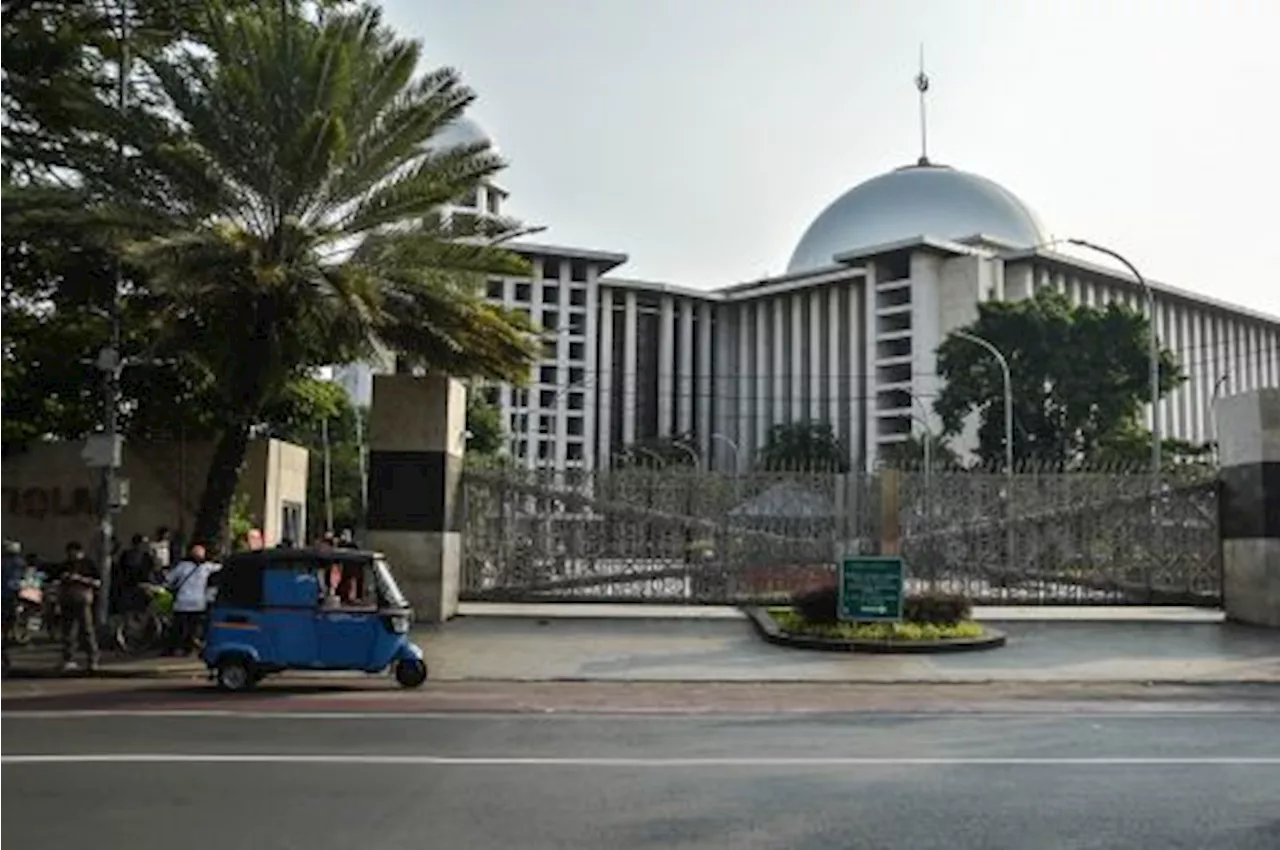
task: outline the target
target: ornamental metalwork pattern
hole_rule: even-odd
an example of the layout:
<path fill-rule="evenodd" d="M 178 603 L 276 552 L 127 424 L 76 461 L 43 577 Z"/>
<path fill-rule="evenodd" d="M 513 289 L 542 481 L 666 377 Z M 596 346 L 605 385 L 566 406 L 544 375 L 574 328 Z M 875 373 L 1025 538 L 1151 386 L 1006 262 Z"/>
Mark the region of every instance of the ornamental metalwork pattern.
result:
<path fill-rule="evenodd" d="M 1218 604 L 1221 594 L 1216 485 L 1212 480 L 1163 486 L 1155 498 L 1149 476 L 1085 473 L 996 475 L 968 472 L 837 474 L 826 472 L 761 472 L 733 476 L 679 467 L 582 472 L 515 469 L 469 469 L 463 479 L 463 598 L 472 600 L 649 602 L 720 604 L 780 601 L 803 589 L 832 581 L 838 559 L 849 554 L 880 554 L 896 548 L 905 558 L 910 591 L 961 592 L 985 604 Z"/>

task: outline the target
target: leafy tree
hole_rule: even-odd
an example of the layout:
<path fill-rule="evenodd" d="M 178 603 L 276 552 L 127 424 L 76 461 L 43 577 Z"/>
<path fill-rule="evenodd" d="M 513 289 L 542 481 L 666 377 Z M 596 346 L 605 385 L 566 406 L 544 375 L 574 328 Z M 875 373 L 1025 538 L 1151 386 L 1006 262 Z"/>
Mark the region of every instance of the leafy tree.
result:
<path fill-rule="evenodd" d="M 1064 295 L 1043 289 L 1032 298 L 1015 302 L 991 302 L 978 304 L 979 318 L 964 330 L 991 342 L 1008 360 L 1012 383 L 1015 460 L 1066 466 L 1089 460 L 1121 435 L 1140 430 L 1139 419 L 1148 394 L 1148 322 L 1143 315 L 1114 303 L 1104 307 L 1072 306 Z M 946 383 L 935 405 L 948 435 L 958 434 L 968 413 L 981 410 L 977 453 L 982 463 L 995 466 L 1004 463 L 1003 377 L 997 360 L 981 346 L 953 334 L 938 347 L 938 371 Z M 1160 389 L 1162 396 L 1185 380 L 1171 352 L 1161 350 Z"/>
<path fill-rule="evenodd" d="M 325 436 L 327 431 L 330 473 L 330 490 L 335 530 L 363 528 L 364 522 L 360 469 L 361 430 L 357 428 L 357 416 L 367 436 L 368 409 L 353 405 L 345 390 L 340 385 L 316 379 L 298 382 L 276 402 L 273 418 L 277 423 L 265 434 L 297 444 L 308 449 L 307 540 L 314 539 L 327 530 L 324 479 Z"/>
<path fill-rule="evenodd" d="M 299 3 L 234 5 L 205 2 L 200 45 L 182 44 L 144 58 L 158 104 L 155 121 L 120 121 L 118 131 L 135 160 L 129 169 L 95 169 L 92 161 L 72 160 L 84 179 L 69 189 L 7 194 L 6 201 L 32 220 L 90 222 L 127 247 L 124 258 L 145 280 L 166 334 L 183 342 L 189 360 L 210 380 L 220 436 L 200 503 L 194 535 L 213 539 L 223 525 L 253 427 L 293 383 L 321 364 L 362 360 L 379 344 L 399 353 L 405 363 L 458 374 L 522 381 L 536 351 L 527 325 L 518 315 L 486 303 L 478 287 L 486 273 L 524 273 L 524 261 L 489 244 L 516 227 L 506 220 L 445 221 L 438 212 L 442 204 L 468 194 L 503 165 L 483 144 L 439 150 L 429 140 L 475 98 L 450 68 L 431 71 L 415 79 L 420 47 L 394 36 L 375 9 L 310 11 Z"/>
<path fill-rule="evenodd" d="M 790 424 L 775 425 L 771 430 L 760 455 L 760 465 L 769 470 L 784 470 L 791 469 L 845 472 L 849 470 L 848 450 L 828 423 L 806 421 Z"/>
<path fill-rule="evenodd" d="M 466 427 L 469 434 L 466 450 L 469 455 L 490 459 L 495 458 L 502 453 L 507 443 L 507 437 L 500 407 L 490 403 L 477 392 L 472 391 L 468 397 Z"/>
<path fill-rule="evenodd" d="M 1088 459 L 1090 464 L 1103 468 L 1126 468 L 1136 470 L 1149 470 L 1151 466 L 1151 432 L 1132 424 L 1108 435 L 1102 440 Z M 1212 465 L 1214 457 L 1214 447 L 1211 443 L 1197 444 L 1174 438 L 1165 438 L 1161 440 L 1163 473 L 1172 474 L 1182 471 L 1194 474 L 1198 472 L 1207 473 Z"/>
<path fill-rule="evenodd" d="M 963 467 L 961 460 L 944 436 L 937 434 L 931 435 L 911 435 L 905 440 L 891 446 L 881 454 L 883 463 L 889 467 L 913 469 L 923 469 L 926 455 L 925 448 L 928 441 L 930 467 L 934 470 L 955 470 Z"/>

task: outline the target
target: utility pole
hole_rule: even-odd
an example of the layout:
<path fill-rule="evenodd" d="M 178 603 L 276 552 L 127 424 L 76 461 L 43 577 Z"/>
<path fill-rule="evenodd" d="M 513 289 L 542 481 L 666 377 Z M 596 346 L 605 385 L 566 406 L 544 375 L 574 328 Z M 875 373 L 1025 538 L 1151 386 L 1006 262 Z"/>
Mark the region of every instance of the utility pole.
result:
<path fill-rule="evenodd" d="M 120 462 L 118 426 L 120 395 L 120 374 L 122 369 L 120 298 L 123 282 L 122 263 L 117 255 L 114 264 L 114 271 L 109 308 L 110 344 L 99 352 L 97 364 L 103 375 L 104 399 L 104 433 L 111 449 L 102 473 L 100 504 L 100 551 L 102 578 L 96 612 L 98 623 L 103 626 L 108 619 L 113 574 L 112 551 L 115 534 L 115 514 L 120 506 L 120 484 L 118 466 Z M 128 108 L 129 81 L 131 73 L 129 2 L 121 0 L 119 11 L 120 16 L 119 61 L 117 88 L 117 108 L 123 125 Z M 116 141 L 117 169 L 122 177 L 126 166 L 124 142 L 118 135 Z"/>
<path fill-rule="evenodd" d="M 334 528 L 332 496 L 331 456 L 328 421 L 327 416 L 322 419 L 321 426 L 323 453 L 323 483 L 326 520 L 326 532 L 333 534 Z"/>
<path fill-rule="evenodd" d="M 360 492 L 361 500 L 360 504 L 361 532 L 363 532 L 367 519 L 367 497 L 368 481 L 367 462 L 363 421 L 363 408 L 357 404 L 353 404 L 355 435 L 357 443 L 358 463 L 360 482 Z"/>

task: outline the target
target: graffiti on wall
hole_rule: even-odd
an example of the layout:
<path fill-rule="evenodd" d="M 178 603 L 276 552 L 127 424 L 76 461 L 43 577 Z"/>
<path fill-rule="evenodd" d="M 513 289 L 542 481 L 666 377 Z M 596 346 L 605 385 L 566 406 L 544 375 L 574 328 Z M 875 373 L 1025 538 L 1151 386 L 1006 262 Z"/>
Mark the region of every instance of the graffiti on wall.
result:
<path fill-rule="evenodd" d="M 54 517 L 96 516 L 98 512 L 97 501 L 92 490 L 87 487 L 64 488 L 60 487 L 34 487 L 14 488 L 6 487 L 1 490 L 6 514 L 20 516 L 38 520 Z"/>

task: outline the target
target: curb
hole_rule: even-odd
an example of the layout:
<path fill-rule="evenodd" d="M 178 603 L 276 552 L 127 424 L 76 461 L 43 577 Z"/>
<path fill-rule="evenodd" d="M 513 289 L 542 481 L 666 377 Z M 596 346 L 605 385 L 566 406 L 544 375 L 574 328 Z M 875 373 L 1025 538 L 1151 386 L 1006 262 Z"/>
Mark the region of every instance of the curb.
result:
<path fill-rule="evenodd" d="M 202 665 L 179 668 L 127 668 L 123 669 L 104 666 L 93 672 L 82 670 L 66 673 L 56 669 L 28 668 L 11 669 L 4 674 L 4 681 L 30 681 L 131 680 L 184 679 L 196 677 L 207 677 L 208 670 Z"/>
<path fill-rule="evenodd" d="M 959 638 L 928 641 L 892 641 L 824 638 L 811 636 L 794 635 L 783 631 L 763 607 L 751 607 L 742 609 L 762 639 L 772 644 L 792 648 L 839 652 L 854 652 L 878 654 L 934 654 L 988 650 L 1004 646 L 1008 636 L 1003 632 L 984 625 L 984 635 L 974 638 Z"/>

